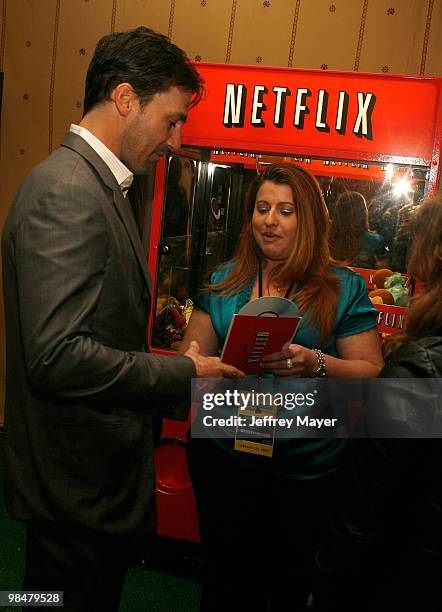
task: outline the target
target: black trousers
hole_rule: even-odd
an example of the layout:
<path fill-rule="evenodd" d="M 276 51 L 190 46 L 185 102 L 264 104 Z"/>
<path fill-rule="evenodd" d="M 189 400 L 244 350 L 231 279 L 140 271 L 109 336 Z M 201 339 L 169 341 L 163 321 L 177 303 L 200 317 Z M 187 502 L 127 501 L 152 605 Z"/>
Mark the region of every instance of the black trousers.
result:
<path fill-rule="evenodd" d="M 312 588 L 315 556 L 321 542 L 329 494 L 334 476 L 301 481 L 249 468 L 236 460 L 210 440 L 192 440 L 189 449 L 189 464 L 199 513 L 201 537 L 206 561 L 206 574 L 202 590 L 201 611 L 208 612 L 240 610 L 297 612 L 303 610 Z M 259 458 L 263 462 L 272 460 Z"/>
<path fill-rule="evenodd" d="M 119 538 L 95 532 L 87 528 L 49 524 L 41 525 L 27 524 L 26 560 L 23 590 L 63 591 L 64 597 L 63 610 L 70 612 L 118 612 L 119 605 L 129 561 L 128 545 Z"/>

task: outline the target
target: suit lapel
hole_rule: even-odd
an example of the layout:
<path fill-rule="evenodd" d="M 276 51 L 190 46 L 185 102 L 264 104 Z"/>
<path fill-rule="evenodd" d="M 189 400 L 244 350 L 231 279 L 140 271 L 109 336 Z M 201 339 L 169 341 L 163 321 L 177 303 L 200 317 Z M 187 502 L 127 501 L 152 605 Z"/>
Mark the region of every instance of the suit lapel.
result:
<path fill-rule="evenodd" d="M 125 226 L 135 252 L 137 258 L 141 267 L 148 287 L 149 293 L 151 292 L 151 280 L 147 265 L 147 258 L 144 253 L 138 229 L 131 206 L 130 202 L 128 198 L 124 198 L 119 185 L 117 189 L 113 189 L 113 194 L 114 204 L 122 221 Z"/>
<path fill-rule="evenodd" d="M 144 253 L 138 230 L 131 207 L 130 201 L 123 197 L 120 187 L 111 171 L 102 159 L 86 141 L 76 134 L 69 132 L 65 136 L 61 144 L 75 151 L 85 158 L 95 169 L 106 186 L 112 190 L 113 198 L 113 203 L 125 228 L 130 240 L 143 274 L 149 293 L 151 293 L 151 280 L 147 265 L 147 258 Z"/>

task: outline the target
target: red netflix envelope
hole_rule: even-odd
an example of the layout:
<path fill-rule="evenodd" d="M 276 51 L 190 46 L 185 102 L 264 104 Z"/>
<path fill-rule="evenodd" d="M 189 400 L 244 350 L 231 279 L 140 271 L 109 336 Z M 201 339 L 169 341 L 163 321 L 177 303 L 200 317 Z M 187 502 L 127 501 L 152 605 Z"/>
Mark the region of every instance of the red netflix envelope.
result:
<path fill-rule="evenodd" d="M 286 343 L 292 342 L 301 320 L 301 316 L 284 316 L 280 317 L 268 316 L 259 316 L 234 314 L 224 345 L 220 361 L 233 365 L 247 374 L 263 374 L 264 370 L 259 364 L 264 356 L 281 351 Z"/>

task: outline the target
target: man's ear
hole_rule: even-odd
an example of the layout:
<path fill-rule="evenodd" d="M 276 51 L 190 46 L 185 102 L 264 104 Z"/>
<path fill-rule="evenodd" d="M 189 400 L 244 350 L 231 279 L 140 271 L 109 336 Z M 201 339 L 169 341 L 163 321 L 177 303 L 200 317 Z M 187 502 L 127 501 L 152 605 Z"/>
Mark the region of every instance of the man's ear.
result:
<path fill-rule="evenodd" d="M 125 117 L 130 113 L 134 106 L 134 105 L 138 98 L 133 88 L 130 84 L 125 82 L 117 85 L 111 94 L 111 99 L 114 103 L 120 115 Z"/>

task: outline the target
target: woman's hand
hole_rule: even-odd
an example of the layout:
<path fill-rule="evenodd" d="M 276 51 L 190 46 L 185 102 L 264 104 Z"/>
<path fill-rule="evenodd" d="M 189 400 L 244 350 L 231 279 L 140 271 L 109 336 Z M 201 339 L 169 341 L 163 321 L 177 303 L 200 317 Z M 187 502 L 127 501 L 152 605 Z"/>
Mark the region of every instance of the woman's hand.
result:
<path fill-rule="evenodd" d="M 378 376 L 383 364 L 377 328 L 373 328 L 367 331 L 350 336 L 336 339 L 338 358 L 324 353 L 325 368 L 328 377 L 335 378 L 370 378 Z M 319 368 L 318 359 L 314 351 L 298 344 L 291 344 L 284 347 L 282 351 L 264 357 L 261 362 L 264 369 L 277 376 L 294 377 L 308 377 Z"/>
<path fill-rule="evenodd" d="M 281 351 L 274 353 L 263 358 L 261 364 L 264 369 L 277 376 L 304 377 L 309 377 L 318 367 L 318 360 L 316 355 L 313 350 L 307 348 L 296 344 L 290 344 Z"/>

